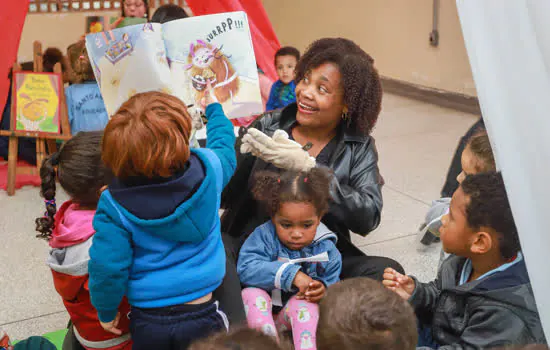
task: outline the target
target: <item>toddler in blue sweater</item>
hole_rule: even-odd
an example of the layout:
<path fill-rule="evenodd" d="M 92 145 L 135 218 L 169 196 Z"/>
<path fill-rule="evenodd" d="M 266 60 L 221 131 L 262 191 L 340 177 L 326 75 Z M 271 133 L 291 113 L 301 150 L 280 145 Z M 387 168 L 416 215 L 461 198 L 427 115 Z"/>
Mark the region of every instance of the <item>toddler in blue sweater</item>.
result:
<path fill-rule="evenodd" d="M 102 149 L 102 158 L 116 178 L 101 195 L 93 223 L 96 232 L 90 252 L 89 273 L 89 286 L 92 303 L 97 310 L 102 325 L 106 330 L 116 333 L 119 316 L 116 309 L 125 294 L 131 305 L 130 327 L 134 349 L 183 349 L 193 340 L 228 327 L 228 320 L 211 294 L 221 283 L 225 273 L 225 253 L 221 237 L 218 213 L 222 191 L 232 175 L 236 166 L 234 147 L 235 137 L 232 124 L 224 114 L 220 103 L 210 103 L 206 109 L 207 124 L 207 144 L 205 149 L 190 149 L 189 142 L 192 121 L 185 104 L 177 98 L 160 92 L 148 92 L 135 95 L 122 105 L 105 128 Z"/>
<path fill-rule="evenodd" d="M 330 181 L 331 177 L 326 169 L 314 168 L 307 172 L 285 172 L 280 175 L 276 172 L 258 172 L 253 189 L 254 197 L 265 205 L 272 219 L 253 231 L 240 250 L 237 269 L 241 281 L 246 287 L 242 293 L 249 327 L 259 329 L 268 334 L 277 336 L 276 325 L 281 330 L 292 329 L 295 350 L 316 348 L 315 334 L 319 316 L 317 303 L 325 296 L 327 287 L 339 280 L 342 263 L 341 256 L 335 244 L 337 239 L 335 234 L 322 223 L 321 219 L 328 209 Z M 272 304 L 278 314 L 275 321 L 272 312 Z"/>

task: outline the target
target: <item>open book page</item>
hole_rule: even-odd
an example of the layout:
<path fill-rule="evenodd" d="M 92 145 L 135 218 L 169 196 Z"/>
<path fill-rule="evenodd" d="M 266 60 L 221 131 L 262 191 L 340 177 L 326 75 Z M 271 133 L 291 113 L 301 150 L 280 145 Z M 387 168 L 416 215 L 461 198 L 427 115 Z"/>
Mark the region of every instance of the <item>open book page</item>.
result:
<path fill-rule="evenodd" d="M 263 113 L 263 108 L 259 86 L 259 80 L 247 16 L 245 12 L 233 12 L 181 19 L 163 24 L 163 36 L 165 44 L 167 57 L 170 65 L 175 88 L 181 95 L 185 103 L 199 106 L 203 104 L 206 82 L 211 81 L 216 97 L 223 107 L 224 111 L 229 118 L 236 118 Z"/>
<path fill-rule="evenodd" d="M 153 23 L 148 23 L 129 26 L 111 31 L 86 35 L 86 45 L 95 76 L 100 88 L 108 114 L 112 116 L 124 102 L 136 93 L 150 91 L 161 91 L 178 96 L 183 95 L 174 90 L 170 70 L 166 56 L 162 33 L 162 25 Z"/>

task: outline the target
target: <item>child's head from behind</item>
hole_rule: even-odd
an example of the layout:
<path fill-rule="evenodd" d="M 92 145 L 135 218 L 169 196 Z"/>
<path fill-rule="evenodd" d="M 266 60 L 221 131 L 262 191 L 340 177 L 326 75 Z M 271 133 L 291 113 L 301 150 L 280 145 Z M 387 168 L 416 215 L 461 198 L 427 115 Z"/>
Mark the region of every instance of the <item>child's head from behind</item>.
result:
<path fill-rule="evenodd" d="M 87 50 L 85 44 L 83 40 L 69 46 L 67 50 L 69 60 L 72 70 L 73 75 L 72 79 L 71 79 L 73 83 L 79 83 L 90 80 L 94 80 L 94 75 L 91 63 L 88 56 Z"/>
<path fill-rule="evenodd" d="M 183 169 L 190 155 L 189 139 L 192 126 L 192 121 L 187 111 L 186 105 L 176 97 L 160 92 L 148 92 L 136 94 L 124 103 L 110 120 L 105 129 L 102 150 L 103 161 L 112 171 L 115 176 L 123 181 L 133 177 L 144 177 L 148 178 L 163 177 L 169 177 L 179 170 Z"/>
<path fill-rule="evenodd" d="M 461 158 L 462 172 L 457 177 L 457 182 L 461 183 L 465 178 L 466 176 L 483 172 L 495 171 L 496 167 L 494 157 L 488 135 L 486 132 L 481 132 L 471 137 L 466 146 L 462 154 Z"/>
<path fill-rule="evenodd" d="M 228 332 L 224 331 L 209 337 L 209 338 L 195 342 L 189 348 L 189 350 L 252 350 L 283 349 L 290 348 L 282 344 L 278 344 L 274 337 L 265 334 L 258 330 L 242 327 L 244 328 L 237 328 Z"/>
<path fill-rule="evenodd" d="M 444 250 L 449 253 L 470 258 L 474 256 L 493 254 L 498 258 L 505 261 L 513 258 L 516 254 L 521 249 L 517 231 L 501 174 L 493 172 L 467 176 L 455 192 L 452 198 L 449 213 L 442 218 L 441 239 Z"/>
<path fill-rule="evenodd" d="M 164 23 L 179 19 L 181 19 L 189 17 L 185 10 L 179 6 L 175 4 L 167 4 L 161 6 L 157 8 L 152 17 L 150 22 L 157 23 Z"/>
<path fill-rule="evenodd" d="M 329 287 L 326 297 L 321 301 L 319 312 L 320 316 L 317 331 L 317 349 L 322 350 L 336 349 L 345 350 L 375 349 L 394 350 L 408 350 L 416 348 L 417 340 L 417 334 L 416 317 L 410 305 L 396 294 L 386 288 L 379 282 L 366 278 L 354 278 L 344 280 Z"/>
<path fill-rule="evenodd" d="M 284 245 L 293 250 L 298 250 L 308 245 L 313 241 L 318 226 L 323 215 L 327 212 L 330 196 L 330 173 L 326 169 L 314 168 L 307 172 L 299 172 L 287 171 L 280 174 L 275 172 L 260 172 L 255 175 L 255 183 L 252 191 L 255 199 L 263 204 L 271 217 L 279 238 Z"/>
<path fill-rule="evenodd" d="M 101 147 L 102 131 L 80 132 L 64 144 L 58 152 L 46 158 L 42 164 L 40 171 L 41 183 L 41 194 L 44 198 L 46 203 L 46 216 L 36 219 L 36 230 L 42 234 L 38 235 L 43 238 L 49 238 L 53 228 L 53 218 L 56 212 L 55 196 L 56 192 L 56 180 L 58 180 L 62 188 L 70 197 L 73 202 L 86 209 L 95 209 L 100 196 L 101 188 L 109 183 L 112 174 L 104 165 L 101 159 Z"/>
<path fill-rule="evenodd" d="M 275 57 L 275 67 L 279 78 L 284 84 L 288 84 L 294 80 L 296 75 L 295 69 L 300 58 L 300 53 L 297 49 L 293 47 L 288 46 L 280 49 L 276 52 Z"/>

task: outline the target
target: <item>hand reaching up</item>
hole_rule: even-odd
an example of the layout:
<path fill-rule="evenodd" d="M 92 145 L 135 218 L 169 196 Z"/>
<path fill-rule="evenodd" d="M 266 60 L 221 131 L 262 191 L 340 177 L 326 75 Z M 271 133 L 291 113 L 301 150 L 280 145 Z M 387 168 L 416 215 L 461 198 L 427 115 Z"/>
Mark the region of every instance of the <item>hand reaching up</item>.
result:
<path fill-rule="evenodd" d="M 385 287 L 394 291 L 401 297 L 405 300 L 409 299 L 414 291 L 415 287 L 415 282 L 411 277 L 404 275 L 398 272 L 391 268 L 384 269 L 383 279 L 384 278 L 383 282 L 382 282 Z"/>
<path fill-rule="evenodd" d="M 216 97 L 210 80 L 207 80 L 207 86 L 205 90 L 205 95 L 201 100 L 201 105 L 205 110 L 208 105 L 209 105 L 213 103 L 217 103 L 218 101 Z"/>

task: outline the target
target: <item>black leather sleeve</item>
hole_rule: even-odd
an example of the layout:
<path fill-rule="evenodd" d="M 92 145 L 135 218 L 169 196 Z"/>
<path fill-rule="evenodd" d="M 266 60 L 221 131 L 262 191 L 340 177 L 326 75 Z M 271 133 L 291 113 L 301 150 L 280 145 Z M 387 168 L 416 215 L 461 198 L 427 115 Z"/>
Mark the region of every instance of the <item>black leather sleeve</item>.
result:
<path fill-rule="evenodd" d="M 330 207 L 330 214 L 334 215 L 339 221 L 343 222 L 348 229 L 355 233 L 365 236 L 379 225 L 383 201 L 381 190 L 383 182 L 378 169 L 378 155 L 372 138 L 368 143 L 355 145 L 354 151 L 344 153 L 344 158 L 348 157 L 350 159 L 341 159 L 333 168 L 335 175 L 331 184 L 331 193 L 333 201 Z"/>

